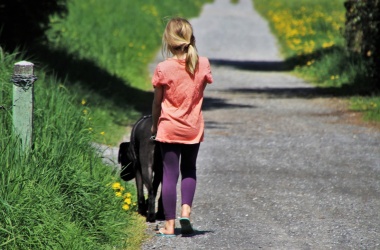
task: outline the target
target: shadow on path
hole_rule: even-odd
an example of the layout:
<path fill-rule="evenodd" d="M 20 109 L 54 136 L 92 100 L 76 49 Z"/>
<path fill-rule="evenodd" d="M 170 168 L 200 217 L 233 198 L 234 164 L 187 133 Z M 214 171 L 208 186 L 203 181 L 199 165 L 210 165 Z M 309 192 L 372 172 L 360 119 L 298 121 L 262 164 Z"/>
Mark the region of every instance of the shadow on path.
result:
<path fill-rule="evenodd" d="M 205 96 L 204 99 L 203 103 L 202 110 L 207 111 L 205 110 L 223 109 L 227 109 L 246 108 L 254 108 L 254 106 L 250 105 L 243 104 L 229 103 L 225 100 L 227 99 L 220 98 L 210 97 Z"/>
<path fill-rule="evenodd" d="M 282 61 L 240 61 L 236 60 L 214 59 L 209 59 L 210 63 L 214 66 L 225 66 L 234 68 L 242 70 L 259 71 L 289 71 L 295 68 L 294 67 L 294 66 L 286 62 Z"/>
<path fill-rule="evenodd" d="M 178 236 L 184 237 L 185 238 L 189 238 L 198 236 L 203 235 L 210 233 L 214 233 L 214 231 L 210 230 L 198 230 L 194 229 L 194 233 L 192 234 L 185 235 L 181 234 L 181 230 L 180 228 L 176 228 L 174 234 Z"/>

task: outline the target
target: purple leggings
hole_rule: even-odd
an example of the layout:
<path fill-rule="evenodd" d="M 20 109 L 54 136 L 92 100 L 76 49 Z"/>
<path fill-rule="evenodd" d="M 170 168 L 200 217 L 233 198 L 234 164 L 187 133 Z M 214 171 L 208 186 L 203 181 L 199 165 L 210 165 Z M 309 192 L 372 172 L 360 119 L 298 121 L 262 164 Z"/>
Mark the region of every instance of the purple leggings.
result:
<path fill-rule="evenodd" d="M 200 143 L 196 144 L 184 144 L 160 143 L 163 161 L 163 171 L 162 194 L 162 198 L 165 216 L 165 220 L 176 219 L 176 208 L 177 192 L 176 188 L 179 176 L 179 171 L 180 169 L 182 178 L 181 183 L 181 189 L 182 205 L 185 204 L 192 206 L 194 196 L 196 187 L 196 161 L 199 149 Z"/>

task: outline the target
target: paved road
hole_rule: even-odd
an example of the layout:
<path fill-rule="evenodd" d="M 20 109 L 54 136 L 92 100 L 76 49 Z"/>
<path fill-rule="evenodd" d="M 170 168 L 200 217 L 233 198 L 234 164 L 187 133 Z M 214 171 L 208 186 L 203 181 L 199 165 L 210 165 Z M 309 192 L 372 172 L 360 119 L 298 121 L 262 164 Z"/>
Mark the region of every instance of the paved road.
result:
<path fill-rule="evenodd" d="M 142 249 L 380 249 L 380 132 L 363 124 L 352 122 L 354 114 L 342 110 L 334 99 L 318 95 L 314 88 L 302 80 L 292 76 L 283 70 L 275 40 L 271 34 L 265 21 L 254 11 L 250 0 L 240 0 L 238 5 L 231 5 L 228 0 L 215 0 L 214 4 L 206 5 L 200 17 L 192 20 L 200 54 L 210 58 L 215 82 L 207 88 L 204 109 L 206 124 L 205 141 L 202 145 L 198 161 L 198 183 L 192 217 L 194 225 L 198 230 L 198 234 L 192 237 L 161 238 L 156 236 L 144 243 Z"/>

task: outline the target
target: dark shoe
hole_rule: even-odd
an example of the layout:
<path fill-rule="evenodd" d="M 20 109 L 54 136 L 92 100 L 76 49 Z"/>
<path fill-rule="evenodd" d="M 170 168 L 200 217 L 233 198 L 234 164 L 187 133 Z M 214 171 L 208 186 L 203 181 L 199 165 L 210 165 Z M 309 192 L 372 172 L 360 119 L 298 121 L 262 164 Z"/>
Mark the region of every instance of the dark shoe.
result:
<path fill-rule="evenodd" d="M 187 218 L 180 218 L 179 221 L 180 221 L 181 229 L 181 233 L 184 234 L 194 234 L 194 230 L 191 224 L 189 219 Z"/>

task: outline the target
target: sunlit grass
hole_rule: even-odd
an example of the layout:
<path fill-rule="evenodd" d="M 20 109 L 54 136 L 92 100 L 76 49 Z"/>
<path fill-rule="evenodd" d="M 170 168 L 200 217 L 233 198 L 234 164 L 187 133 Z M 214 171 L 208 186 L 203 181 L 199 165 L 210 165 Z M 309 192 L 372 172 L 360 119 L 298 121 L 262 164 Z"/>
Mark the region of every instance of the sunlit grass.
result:
<path fill-rule="evenodd" d="M 63 70 L 67 72 L 70 83 L 76 85 L 75 92 L 82 93 L 76 102 L 80 103 L 83 98 L 88 101 L 86 106 L 89 110 L 89 115 L 92 119 L 95 136 L 96 142 L 117 145 L 122 137 L 126 132 L 125 128 L 138 118 L 144 111 L 144 115 L 150 112 L 150 107 L 147 103 L 151 102 L 151 97 L 143 93 L 152 91 L 150 75 L 148 65 L 156 55 L 160 47 L 162 33 L 168 19 L 174 16 L 192 17 L 197 15 L 201 9 L 202 5 L 211 0 L 186 0 L 179 3 L 172 1 L 143 1 L 131 0 L 127 1 L 89 0 L 74 0 L 68 2 L 68 15 L 64 19 L 58 16 L 51 16 L 50 21 L 51 29 L 47 32 L 49 40 L 48 46 L 53 50 L 64 51 L 65 58 L 59 59 L 53 54 L 49 60 L 56 64 L 56 70 Z M 105 131 L 104 135 L 100 136 L 101 131 Z M 143 109 L 135 107 L 143 105 Z M 122 89 L 121 85 L 129 86 Z"/>
<path fill-rule="evenodd" d="M 253 2 L 255 7 L 268 21 L 273 32 L 276 36 L 281 49 L 282 54 L 287 62 L 291 63 L 294 67 L 293 73 L 308 80 L 319 87 L 331 90 L 333 94 L 342 95 L 366 95 L 370 94 L 375 95 L 371 81 L 368 79 L 367 64 L 360 56 L 353 55 L 347 52 L 346 47 L 346 42 L 343 36 L 345 25 L 345 9 L 343 0 L 325 0 L 315 1 L 311 0 L 293 1 L 267 0 L 255 0 Z M 375 101 L 371 98 L 367 99 L 362 96 L 361 98 L 352 100 L 352 106 L 355 110 L 359 110 L 367 114 L 364 116 L 372 120 L 379 120 L 377 110 L 367 108 L 371 106 L 365 105 L 367 109 L 360 109 L 358 103 L 372 103 Z"/>

